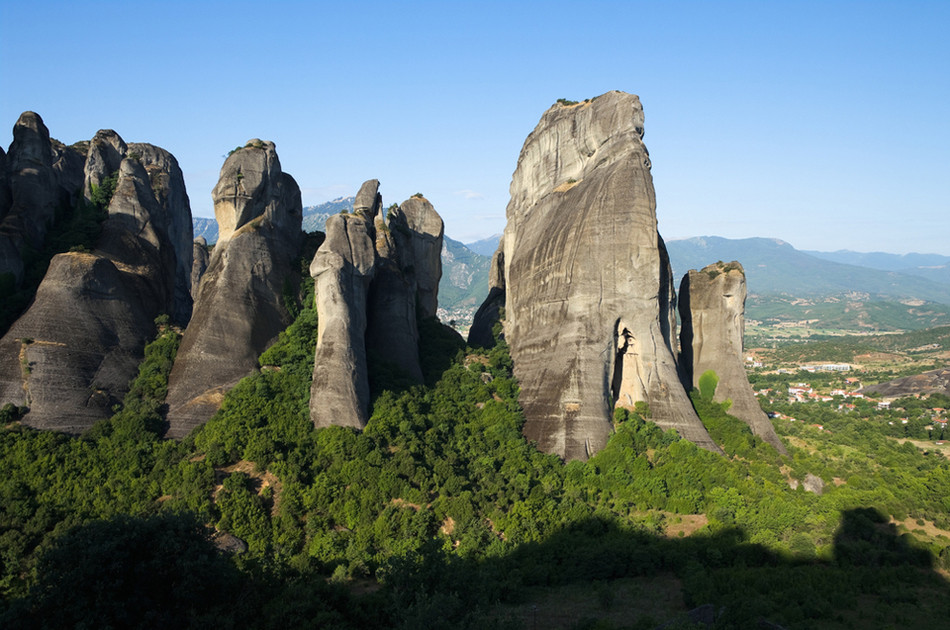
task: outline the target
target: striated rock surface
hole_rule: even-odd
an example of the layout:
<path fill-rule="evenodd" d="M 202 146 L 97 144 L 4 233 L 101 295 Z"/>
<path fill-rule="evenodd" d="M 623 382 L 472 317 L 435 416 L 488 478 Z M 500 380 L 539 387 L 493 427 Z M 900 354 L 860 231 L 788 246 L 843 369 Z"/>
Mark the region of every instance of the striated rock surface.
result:
<path fill-rule="evenodd" d="M 640 400 L 649 403 L 652 419 L 663 428 L 672 428 L 701 447 L 718 451 L 694 411 L 679 378 L 671 326 L 671 288 L 656 226 L 655 201 L 648 154 L 643 142 L 643 113 L 637 96 L 612 91 L 588 102 L 550 107 L 523 146 L 511 184 L 504 241 L 505 335 L 510 346 L 526 418 L 524 433 L 543 450 L 570 459 L 585 459 L 605 446 L 611 427 L 611 415 L 614 405 L 632 406 Z"/>
<path fill-rule="evenodd" d="M 768 418 L 761 408 L 747 379 L 743 362 L 744 308 L 747 291 L 744 271 L 740 263 L 734 261 L 726 264 L 720 262 L 709 265 L 700 271 L 690 270 L 683 278 L 680 289 L 679 306 L 681 322 L 681 362 L 690 387 L 699 387 L 699 377 L 708 370 L 714 370 L 720 380 L 713 399 L 717 402 L 732 401 L 728 412 L 749 425 L 754 434 L 771 444 L 781 453 L 787 453 Z"/>
<path fill-rule="evenodd" d="M 301 222 L 302 208 L 299 187 L 289 174 L 282 172 L 274 144 L 255 139 L 230 155 L 224 164 L 213 195 L 220 236 L 200 285 L 191 320 L 185 332 L 169 381 L 167 401 L 168 436 L 180 438 L 209 419 L 220 406 L 225 393 L 241 379 L 257 370 L 257 358 L 291 321 L 282 297 L 285 284 L 297 278 L 296 263 L 302 241 Z M 194 248 L 188 233 L 188 249 Z"/>
<path fill-rule="evenodd" d="M 310 406 L 311 418 L 316 427 L 339 425 L 362 429 L 368 420 L 370 399 L 369 370 L 371 361 L 381 361 L 397 367 L 411 379 L 421 383 L 423 377 L 418 354 L 419 333 L 417 323 L 422 318 L 436 316 L 438 282 L 441 277 L 442 220 L 427 199 L 415 197 L 392 209 L 384 221 L 378 180 L 369 180 L 363 184 L 356 197 L 353 214 L 340 214 L 329 217 L 326 224 L 326 238 L 314 257 L 310 270 L 314 278 L 319 322 Z"/>
<path fill-rule="evenodd" d="M 55 255 L 30 308 L 17 320 L 0 342 L 0 405 L 9 402 L 30 407 L 23 423 L 37 428 L 79 432 L 111 413 L 112 406 L 121 400 L 141 361 L 145 344 L 154 334 L 154 317 L 173 308 L 176 260 L 166 227 L 170 222 L 190 223 L 190 207 L 170 203 L 154 185 L 141 161 L 127 158 L 120 163 L 117 184 L 96 249 L 92 253 L 74 252 Z"/>
<path fill-rule="evenodd" d="M 381 197 L 378 192 L 379 180 L 369 180 L 363 184 L 356 199 L 353 214 L 339 214 L 329 217 L 326 224 L 326 237 L 312 261 L 310 272 L 315 280 L 315 287 L 318 327 L 310 405 L 311 420 L 317 428 L 338 425 L 362 429 L 368 420 L 369 388 L 366 345 L 367 309 L 370 287 L 376 271 L 375 220 L 381 208 Z"/>
<path fill-rule="evenodd" d="M 191 294 L 193 299 L 196 299 L 199 290 L 200 282 L 210 262 L 210 254 L 207 248 L 207 240 L 203 237 L 194 238 L 193 245 L 193 260 L 191 276 Z"/>

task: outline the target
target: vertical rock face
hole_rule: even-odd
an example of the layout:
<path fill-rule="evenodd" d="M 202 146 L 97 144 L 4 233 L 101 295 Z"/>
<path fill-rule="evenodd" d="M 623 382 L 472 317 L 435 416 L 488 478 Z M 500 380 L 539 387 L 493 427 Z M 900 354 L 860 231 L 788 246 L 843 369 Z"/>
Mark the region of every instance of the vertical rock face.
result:
<path fill-rule="evenodd" d="M 442 220 L 427 200 L 415 197 L 392 210 L 385 221 L 381 214 L 382 201 L 378 191 L 378 179 L 363 183 L 354 205 L 354 213 L 331 216 L 326 223 L 326 239 L 317 252 L 310 269 L 314 278 L 319 325 L 310 405 L 311 417 L 316 427 L 339 425 L 362 429 L 369 418 L 369 363 L 373 360 L 386 362 L 400 368 L 409 378 L 422 382 L 418 351 L 417 319 L 434 316 L 437 308 L 437 286 L 441 276 Z"/>
<path fill-rule="evenodd" d="M 118 169 L 121 161 L 128 151 L 127 145 L 114 130 L 105 129 L 98 131 L 89 144 L 84 170 L 84 195 L 87 200 L 91 200 L 95 189 L 101 186 L 104 179 L 112 176 Z"/>
<path fill-rule="evenodd" d="M 438 286 L 442 275 L 441 262 L 441 254 L 444 232 L 443 221 L 427 199 L 415 195 L 393 210 L 388 220 L 400 254 L 403 259 L 402 268 L 412 284 L 413 292 L 417 294 L 421 318 L 435 317 L 438 306 Z"/>
<path fill-rule="evenodd" d="M 690 270 L 681 281 L 679 307 L 681 322 L 681 352 L 682 364 L 691 387 L 698 387 L 700 376 L 708 370 L 714 370 L 720 379 L 714 399 L 718 402 L 733 401 L 728 412 L 747 423 L 755 434 L 775 447 L 781 453 L 786 454 L 786 450 L 754 396 L 743 366 L 744 307 L 747 293 L 745 275 L 740 263 L 734 261 L 727 264 L 720 262 L 709 265 L 700 271 Z"/>
<path fill-rule="evenodd" d="M 53 167 L 51 144 L 49 132 L 39 115 L 33 112 L 24 112 L 19 118 L 13 129 L 13 140 L 6 158 L 6 168 L 8 175 L 7 192 L 8 206 L 0 224 L 0 274 L 10 273 L 17 283 L 22 279 L 23 267 L 21 256 L 24 245 L 38 250 L 42 246 L 48 227 L 54 219 L 59 199 Z"/>
<path fill-rule="evenodd" d="M 9 402 L 30 407 L 23 422 L 37 428 L 79 432 L 111 413 L 112 406 L 122 398 L 141 360 L 145 343 L 154 335 L 154 317 L 174 309 L 176 255 L 165 228 L 171 223 L 190 223 L 190 207 L 171 203 L 155 185 L 140 160 L 126 159 L 120 162 L 116 187 L 96 250 L 91 253 L 69 252 L 54 257 L 31 306 L 0 341 L 0 405 Z"/>
<path fill-rule="evenodd" d="M 369 180 L 363 184 L 354 204 L 354 213 L 330 216 L 326 224 L 326 239 L 317 251 L 310 268 L 315 284 L 318 330 L 310 405 L 311 420 L 317 428 L 333 425 L 348 426 L 361 429 L 368 420 L 369 391 L 368 368 L 365 339 L 369 290 L 376 271 L 375 219 L 381 208 L 381 198 L 378 192 L 379 180 Z"/>
<path fill-rule="evenodd" d="M 296 261 L 302 241 L 301 223 L 302 211 L 299 187 L 289 174 L 282 172 L 273 143 L 254 139 L 229 156 L 222 168 L 213 196 L 220 235 L 195 301 L 193 315 L 184 335 L 169 381 L 168 405 L 169 437 L 182 437 L 209 419 L 220 406 L 225 393 L 242 378 L 257 370 L 257 358 L 291 321 L 283 302 L 284 287 L 296 278 Z M 193 247 L 188 233 L 188 250 Z"/>
<path fill-rule="evenodd" d="M 511 183 L 503 250 L 506 293 L 506 338 L 510 346 L 526 418 L 524 433 L 543 450 L 570 459 L 585 459 L 606 445 L 614 405 L 632 406 L 640 400 L 649 403 L 652 418 L 660 427 L 677 429 L 681 435 L 707 449 L 717 450 L 694 411 L 678 376 L 671 325 L 671 283 L 656 226 L 655 203 L 648 153 L 642 141 L 643 113 L 637 96 L 612 91 L 585 103 L 552 106 L 525 142 Z"/>
<path fill-rule="evenodd" d="M 504 244 L 503 239 L 499 242 L 498 250 L 494 253 L 491 263 L 489 277 L 489 293 L 486 299 L 479 308 L 474 317 L 468 340 L 470 345 L 485 347 L 490 347 L 494 345 L 493 329 L 496 322 L 500 321 L 506 300 L 504 273 Z"/>
<path fill-rule="evenodd" d="M 191 294 L 193 299 L 197 298 L 200 282 L 210 262 L 210 255 L 207 248 L 207 240 L 203 237 L 199 237 L 193 240 L 193 260 L 191 276 Z"/>

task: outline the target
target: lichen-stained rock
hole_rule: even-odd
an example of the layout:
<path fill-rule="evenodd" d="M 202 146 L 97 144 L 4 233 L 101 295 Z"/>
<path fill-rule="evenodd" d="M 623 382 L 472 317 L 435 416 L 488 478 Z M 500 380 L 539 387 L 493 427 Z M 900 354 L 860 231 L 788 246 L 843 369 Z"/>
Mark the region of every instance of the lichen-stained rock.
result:
<path fill-rule="evenodd" d="M 174 213 L 176 221 L 191 221 L 188 206 L 163 206 L 156 197 L 147 172 L 138 160 L 128 159 L 121 161 L 117 184 L 96 249 L 92 253 L 72 252 L 55 255 L 30 308 L 14 324 L 0 342 L 0 405 L 9 402 L 30 407 L 23 423 L 37 428 L 79 432 L 111 413 L 112 406 L 121 400 L 142 358 L 145 343 L 154 335 L 154 318 L 172 307 L 175 266 L 173 249 L 163 229 Z"/>
<path fill-rule="evenodd" d="M 420 196 L 414 196 L 393 209 L 387 220 L 394 236 L 402 263 L 403 272 L 411 282 L 413 291 L 418 296 L 419 314 L 420 319 L 435 317 L 438 306 L 438 288 L 442 273 L 441 256 L 444 232 L 443 221 L 428 200 Z"/>
<path fill-rule="evenodd" d="M 197 298 L 200 282 L 210 262 L 210 254 L 207 247 L 207 240 L 203 237 L 194 238 L 193 245 L 193 261 L 191 277 L 191 294 L 193 299 Z"/>
<path fill-rule="evenodd" d="M 302 240 L 301 222 L 302 210 L 299 187 L 290 175 L 282 171 L 273 143 L 252 140 L 229 156 L 222 168 L 213 196 L 220 235 L 196 298 L 192 317 L 185 332 L 169 379 L 168 406 L 169 437 L 180 438 L 208 420 L 220 406 L 225 393 L 241 379 L 257 370 L 258 357 L 291 321 L 283 302 L 284 287 L 296 278 L 296 263 Z M 189 234 L 189 252 L 193 247 Z"/>
<path fill-rule="evenodd" d="M 786 450 L 765 413 L 756 400 L 746 375 L 743 362 L 744 308 L 747 293 L 745 275 L 740 263 L 735 261 L 725 264 L 720 262 L 709 265 L 700 271 L 691 270 L 684 276 L 680 286 L 679 307 L 681 322 L 681 362 L 691 387 L 698 387 L 700 376 L 710 369 L 714 371 L 720 379 L 713 399 L 717 402 L 732 401 L 729 413 L 747 423 L 755 434 L 775 447 L 780 452 L 786 455 Z"/>
<path fill-rule="evenodd" d="M 326 237 L 312 261 L 310 272 L 315 280 L 316 305 L 318 317 L 318 332 L 310 404 L 311 419 L 317 428 L 339 425 L 362 429 L 368 420 L 369 390 L 366 344 L 367 313 L 370 285 L 376 273 L 375 220 L 381 205 L 378 180 L 369 180 L 363 184 L 357 196 L 353 214 L 332 215 L 326 222 Z"/>
<path fill-rule="evenodd" d="M 504 240 L 502 239 L 492 258 L 489 275 L 489 294 L 475 314 L 469 333 L 468 341 L 470 345 L 488 348 L 493 346 L 495 342 L 493 334 L 494 326 L 501 318 L 506 299 L 505 292 L 504 267 Z"/>
<path fill-rule="evenodd" d="M 663 283 L 649 155 L 642 141 L 643 113 L 637 96 L 612 91 L 585 103 L 553 105 L 524 143 L 511 184 L 504 241 L 506 335 L 521 388 L 520 400 L 527 418 L 523 433 L 543 450 L 570 459 L 586 459 L 607 444 L 614 404 L 630 406 L 641 400 L 649 403 L 652 420 L 705 448 L 718 451 L 694 411 L 679 378 L 669 326 L 669 283 Z"/>

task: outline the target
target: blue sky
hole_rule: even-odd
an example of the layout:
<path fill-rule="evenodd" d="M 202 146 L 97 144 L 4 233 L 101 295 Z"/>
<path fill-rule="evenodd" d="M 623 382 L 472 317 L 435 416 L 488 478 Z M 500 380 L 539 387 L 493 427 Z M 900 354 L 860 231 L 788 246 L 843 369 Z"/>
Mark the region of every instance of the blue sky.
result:
<path fill-rule="evenodd" d="M 646 114 L 646 142 L 651 154 L 661 233 L 667 240 L 701 235 L 778 237 L 802 249 L 950 253 L 950 2 L 256 2 L 57 2 L 0 0 L 0 145 L 9 146 L 16 117 L 25 109 L 40 112 L 53 136 L 68 143 L 91 138 L 99 128 L 113 128 L 127 141 L 151 142 L 172 151 L 181 163 L 195 216 L 213 216 L 210 194 L 227 151 L 253 137 L 275 141 L 283 168 L 300 183 L 305 206 L 354 193 L 364 179 L 379 178 L 386 205 L 422 191 L 445 218 L 447 234 L 465 242 L 502 231 L 510 181 L 522 143 L 547 108 L 559 98 L 579 100 L 616 89 L 639 94 Z"/>

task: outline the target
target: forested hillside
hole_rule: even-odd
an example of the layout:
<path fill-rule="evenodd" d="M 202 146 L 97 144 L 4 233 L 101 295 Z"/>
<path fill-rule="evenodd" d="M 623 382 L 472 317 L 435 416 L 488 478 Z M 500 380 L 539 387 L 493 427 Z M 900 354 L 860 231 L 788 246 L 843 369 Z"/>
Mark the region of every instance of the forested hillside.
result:
<path fill-rule="evenodd" d="M 179 333 L 162 323 L 122 409 L 80 438 L 18 427 L 15 409 L 3 409 L 0 544 L 4 627 L 104 626 L 254 628 L 319 627 L 531 627 L 530 606 L 565 585 L 588 594 L 594 613 L 558 627 L 655 627 L 698 605 L 714 604 L 720 627 L 747 627 L 761 618 L 790 627 L 917 627 L 937 614 L 950 592 L 936 568 L 947 563 L 949 539 L 902 536 L 886 520 L 912 518 L 947 530 L 950 469 L 947 460 L 894 444 L 872 426 L 847 416 L 836 417 L 832 433 L 820 440 L 787 439 L 790 457 L 780 456 L 712 400 L 712 391 L 694 392 L 694 403 L 710 433 L 728 454 L 717 456 L 649 423 L 649 409 L 616 412 L 614 434 L 605 449 L 585 463 L 541 454 L 521 436 L 522 419 L 504 342 L 487 352 L 464 348 L 459 338 L 432 320 L 421 322 L 427 385 L 406 388 L 400 375 L 380 365 L 372 373 L 373 415 L 364 433 L 335 426 L 315 432 L 308 418 L 308 395 L 316 327 L 311 293 L 303 293 L 298 319 L 260 359 L 261 371 L 232 389 L 217 416 L 182 442 L 161 440 L 161 401 Z M 628 609 L 617 595 L 640 577 L 663 581 L 670 604 L 649 611 Z M 825 490 L 820 496 L 802 490 L 809 474 L 823 479 Z M 566 615 L 555 606 L 540 613 L 554 625 Z M 799 435 L 793 426 L 778 423 L 780 434 Z"/>

